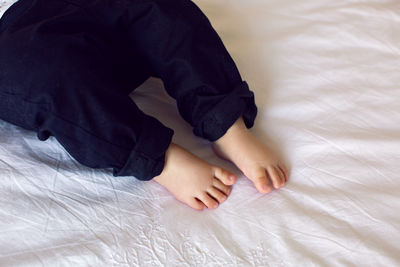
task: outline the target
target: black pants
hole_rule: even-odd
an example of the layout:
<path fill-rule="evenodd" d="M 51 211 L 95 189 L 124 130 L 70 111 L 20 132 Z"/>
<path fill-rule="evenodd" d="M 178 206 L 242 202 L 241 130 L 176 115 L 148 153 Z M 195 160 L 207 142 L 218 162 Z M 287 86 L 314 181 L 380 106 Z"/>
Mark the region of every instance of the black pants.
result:
<path fill-rule="evenodd" d="M 94 168 L 113 168 L 113 176 L 134 176 L 141 180 L 148 180 L 160 174 L 165 162 L 165 152 L 171 141 L 173 131 L 154 118 L 144 114 L 130 98 L 129 93 L 151 76 L 161 78 L 169 95 L 176 99 L 180 114 L 192 126 L 195 135 L 214 141 L 221 137 L 239 116 L 243 116 L 246 126 L 252 127 L 257 111 L 253 94 L 241 77 L 232 59 L 206 17 L 194 3 L 188 0 L 20 0 L 8 9 L 0 21 L 0 118 L 23 128 L 37 132 L 38 138 L 43 141 L 52 136 L 81 164 Z"/>

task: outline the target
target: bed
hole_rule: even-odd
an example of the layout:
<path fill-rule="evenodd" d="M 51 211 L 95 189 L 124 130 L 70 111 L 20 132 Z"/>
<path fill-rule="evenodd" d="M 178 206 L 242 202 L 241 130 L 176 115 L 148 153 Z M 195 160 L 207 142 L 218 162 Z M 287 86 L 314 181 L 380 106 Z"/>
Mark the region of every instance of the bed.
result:
<path fill-rule="evenodd" d="M 42 143 L 34 133 L 0 120 L 0 266 L 400 266 L 400 2 L 396 0 L 346 0 L 341 1 L 319 0 L 300 1 L 290 0 L 196 0 L 195 2 L 207 15 L 233 57 L 243 77 L 255 93 L 259 114 L 252 132 L 278 151 L 290 170 L 290 179 L 286 186 L 267 195 L 260 194 L 232 164 L 215 156 L 209 143 L 193 136 L 191 129 L 179 116 L 173 100 L 164 92 L 162 81 L 152 78 L 131 94 L 141 108 L 175 130 L 174 141 L 189 149 L 201 158 L 237 173 L 239 178 L 228 200 L 215 210 L 196 211 L 179 202 L 155 181 L 141 182 L 132 177 L 113 177 L 110 170 L 86 168 L 73 159 L 53 137 Z M 15 0 L 0 0 L 0 16 Z"/>

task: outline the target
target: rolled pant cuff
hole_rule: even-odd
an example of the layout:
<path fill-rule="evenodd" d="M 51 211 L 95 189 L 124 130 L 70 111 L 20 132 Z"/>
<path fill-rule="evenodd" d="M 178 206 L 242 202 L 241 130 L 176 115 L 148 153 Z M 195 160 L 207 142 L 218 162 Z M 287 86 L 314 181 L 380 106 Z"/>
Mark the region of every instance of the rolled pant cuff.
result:
<path fill-rule="evenodd" d="M 160 175 L 164 167 L 166 151 L 171 143 L 174 132 L 172 129 L 166 127 L 157 120 L 151 117 L 148 117 L 135 147 L 129 155 L 125 165 L 120 169 L 114 168 L 113 173 L 114 176 L 133 176 L 138 179 L 144 181 L 150 180 L 156 176 Z"/>
<path fill-rule="evenodd" d="M 195 126 L 193 131 L 195 135 L 205 138 L 212 142 L 217 140 L 224 135 L 241 115 L 247 128 L 251 128 L 254 124 L 257 113 L 257 109 L 254 98 L 254 93 L 250 91 L 247 83 L 244 81 L 237 86 L 208 112 L 204 116 L 202 120 Z"/>

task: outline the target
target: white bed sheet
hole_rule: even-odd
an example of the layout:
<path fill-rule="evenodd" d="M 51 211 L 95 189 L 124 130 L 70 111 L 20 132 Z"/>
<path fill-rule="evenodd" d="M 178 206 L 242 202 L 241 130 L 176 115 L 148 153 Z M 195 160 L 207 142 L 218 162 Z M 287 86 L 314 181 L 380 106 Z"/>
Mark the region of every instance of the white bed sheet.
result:
<path fill-rule="evenodd" d="M 71 158 L 53 137 L 45 142 L 38 141 L 36 134 L 0 121 L 0 266 L 7 266 L 224 266 L 400 266 L 400 2 L 396 0 L 342 1 L 320 0 L 299 1 L 291 0 L 195 0 L 208 16 L 235 60 L 243 76 L 255 93 L 259 112 L 253 132 L 279 150 L 290 169 L 290 180 L 285 188 L 264 196 L 258 193 L 247 179 L 241 176 L 229 199 L 216 210 L 196 211 L 179 202 L 155 182 L 139 182 L 131 177 L 113 178 L 110 170 L 96 170 L 84 167 Z M 208 161 L 239 173 L 233 165 L 216 158 L 208 143 L 193 136 L 190 128 L 179 116 L 172 99 L 166 96 L 159 80 L 151 79 L 131 96 L 146 111 L 177 131 L 173 139 Z M 14 0 L 1 0 L 0 15 Z"/>

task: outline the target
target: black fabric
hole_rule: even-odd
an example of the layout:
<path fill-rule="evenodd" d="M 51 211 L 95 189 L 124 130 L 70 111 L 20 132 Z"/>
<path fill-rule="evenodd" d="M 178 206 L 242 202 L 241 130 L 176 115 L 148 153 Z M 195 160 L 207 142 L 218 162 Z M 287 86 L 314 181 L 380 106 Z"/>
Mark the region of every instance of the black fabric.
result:
<path fill-rule="evenodd" d="M 38 138 L 43 141 L 53 135 L 71 155 L 82 164 L 94 168 L 113 168 L 113 176 L 134 176 L 141 180 L 148 180 L 160 174 L 165 162 L 165 152 L 171 142 L 173 131 L 154 118 L 143 113 L 129 96 L 130 92 L 151 76 L 161 78 L 169 95 L 176 99 L 180 114 L 193 128 L 194 135 L 214 141 L 221 137 L 239 116 L 243 116 L 246 126 L 252 128 L 257 111 L 253 95 L 246 82 L 242 80 L 235 64 L 215 31 L 206 17 L 194 3 L 188 0 L 20 0 L 8 9 L 0 21 L 0 118 L 21 127 L 37 132 Z"/>

